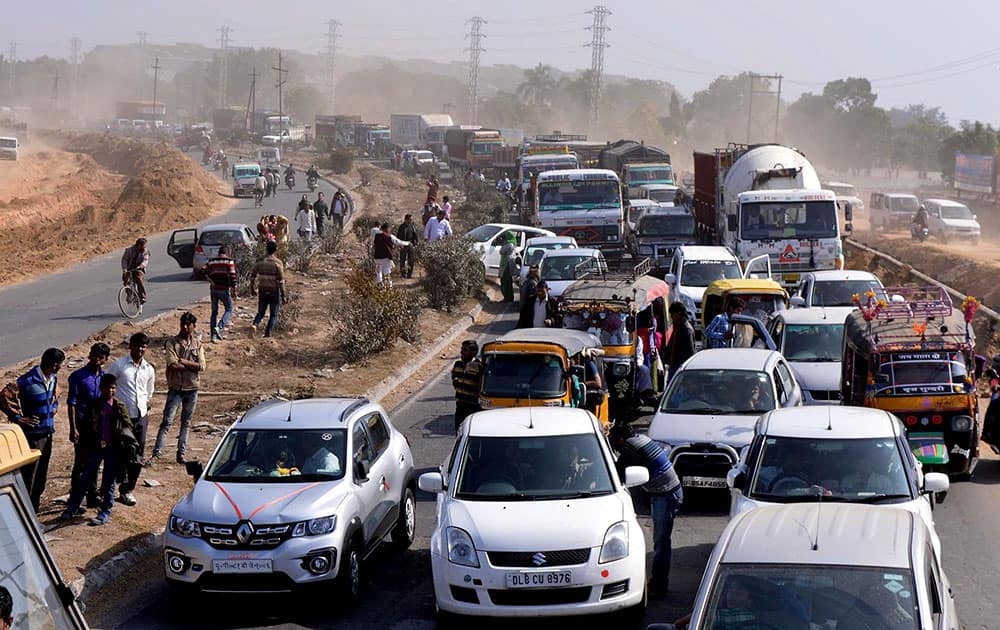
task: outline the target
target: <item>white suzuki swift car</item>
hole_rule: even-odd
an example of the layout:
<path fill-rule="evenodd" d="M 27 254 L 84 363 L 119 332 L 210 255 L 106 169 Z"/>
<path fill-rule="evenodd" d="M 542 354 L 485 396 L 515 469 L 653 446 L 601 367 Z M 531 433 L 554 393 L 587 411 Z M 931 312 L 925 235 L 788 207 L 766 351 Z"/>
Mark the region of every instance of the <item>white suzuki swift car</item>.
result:
<path fill-rule="evenodd" d="M 430 544 L 437 612 L 444 622 L 454 615 L 510 617 L 564 616 L 621 611 L 641 616 L 645 605 L 646 543 L 626 488 L 648 482 L 648 471 L 643 467 L 627 467 L 621 481 L 599 420 L 583 409 L 534 407 L 490 410 L 473 414 L 462 425 L 452 453 L 439 472 L 426 473 L 417 480 L 421 490 L 438 493 L 437 522 Z"/>

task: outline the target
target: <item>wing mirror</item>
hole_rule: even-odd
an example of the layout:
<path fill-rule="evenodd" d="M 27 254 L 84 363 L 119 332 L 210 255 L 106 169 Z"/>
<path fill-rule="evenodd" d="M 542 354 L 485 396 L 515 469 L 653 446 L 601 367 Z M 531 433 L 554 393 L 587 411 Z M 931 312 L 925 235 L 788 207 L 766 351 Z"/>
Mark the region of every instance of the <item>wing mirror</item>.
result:
<path fill-rule="evenodd" d="M 737 465 L 728 471 L 726 479 L 726 483 L 730 490 L 736 489 L 741 491 L 746 481 L 746 475 L 744 471 L 744 467 L 741 465 Z"/>
<path fill-rule="evenodd" d="M 923 492 L 929 494 L 933 494 L 947 492 L 950 486 L 950 481 L 947 475 L 943 473 L 933 472 L 929 472 L 924 475 Z"/>
<path fill-rule="evenodd" d="M 643 466 L 630 466 L 625 468 L 625 475 L 624 486 L 627 488 L 643 485 L 649 481 L 649 470 Z"/>
<path fill-rule="evenodd" d="M 203 464 L 199 461 L 186 461 L 185 464 L 185 470 L 188 475 L 192 477 L 196 480 L 202 476 L 203 472 Z"/>
<path fill-rule="evenodd" d="M 851 202 L 845 203 L 844 214 L 845 220 L 849 225 L 853 220 L 853 206 Z"/>
<path fill-rule="evenodd" d="M 424 492 L 433 493 L 439 493 L 443 491 L 443 478 L 441 472 L 429 472 L 421 475 L 418 479 L 418 488 Z"/>
<path fill-rule="evenodd" d="M 806 306 L 805 298 L 799 295 L 793 295 L 790 300 L 791 306 L 797 308 L 801 308 Z"/>
<path fill-rule="evenodd" d="M 733 232 L 737 231 L 738 227 L 738 218 L 735 214 L 727 215 L 727 227 L 729 231 Z"/>
<path fill-rule="evenodd" d="M 677 279 L 676 274 L 670 273 L 664 275 L 664 282 L 670 285 L 671 285 L 675 284 Z"/>

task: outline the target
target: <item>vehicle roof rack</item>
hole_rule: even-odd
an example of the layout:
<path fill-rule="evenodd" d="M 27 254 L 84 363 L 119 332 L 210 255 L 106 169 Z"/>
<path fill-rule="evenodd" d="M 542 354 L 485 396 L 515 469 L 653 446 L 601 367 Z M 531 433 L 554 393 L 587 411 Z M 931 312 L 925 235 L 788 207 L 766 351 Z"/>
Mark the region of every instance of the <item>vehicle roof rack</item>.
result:
<path fill-rule="evenodd" d="M 638 259 L 622 257 L 608 257 L 602 261 L 595 258 L 585 260 L 575 266 L 575 278 L 579 280 L 584 278 L 593 279 L 616 280 L 626 280 L 633 281 L 637 278 L 650 274 L 651 264 L 649 258 Z"/>
<path fill-rule="evenodd" d="M 887 287 L 878 292 L 884 292 L 886 299 L 886 305 L 881 308 L 875 317 L 880 320 L 924 318 L 946 317 L 951 315 L 953 311 L 953 304 L 950 296 L 944 288 L 936 286 L 912 287 L 907 286 Z"/>
<path fill-rule="evenodd" d="M 370 403 L 369 398 L 362 396 L 357 398 L 344 409 L 340 417 L 344 418 L 349 417 L 353 413 L 362 407 Z M 350 397 L 344 396 L 347 398 L 352 398 Z"/>

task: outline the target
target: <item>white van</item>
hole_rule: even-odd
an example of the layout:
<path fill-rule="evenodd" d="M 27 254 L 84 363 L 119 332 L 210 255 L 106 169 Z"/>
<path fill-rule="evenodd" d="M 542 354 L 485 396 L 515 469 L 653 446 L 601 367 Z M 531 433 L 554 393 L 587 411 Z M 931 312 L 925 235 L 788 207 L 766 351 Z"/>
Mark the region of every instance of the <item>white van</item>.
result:
<path fill-rule="evenodd" d="M 276 147 L 264 147 L 256 150 L 255 156 L 256 160 L 261 167 L 271 167 L 276 168 L 280 166 L 280 150 Z"/>
<path fill-rule="evenodd" d="M 946 242 L 950 239 L 962 239 L 971 240 L 973 244 L 978 244 L 981 236 L 981 227 L 975 214 L 965 205 L 959 202 L 945 199 L 925 199 L 924 204 L 927 211 L 930 234 Z"/>
<path fill-rule="evenodd" d="M 674 251 L 664 279 L 671 288 L 671 298 L 681 301 L 685 306 L 696 330 L 700 332 L 702 301 L 707 286 L 717 279 L 737 279 L 743 277 L 743 271 L 735 255 L 725 246 L 696 246 L 688 245 L 677 247 Z"/>
<path fill-rule="evenodd" d="M 15 137 L 0 137 L 0 158 L 17 161 L 19 157 L 19 140 Z"/>

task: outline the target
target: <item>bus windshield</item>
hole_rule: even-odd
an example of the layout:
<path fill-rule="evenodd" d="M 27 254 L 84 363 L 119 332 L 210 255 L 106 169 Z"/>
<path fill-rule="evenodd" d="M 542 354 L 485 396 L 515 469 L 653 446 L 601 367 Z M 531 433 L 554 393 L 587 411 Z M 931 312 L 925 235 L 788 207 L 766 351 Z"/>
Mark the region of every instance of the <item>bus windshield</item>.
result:
<path fill-rule="evenodd" d="M 607 179 L 597 180 L 578 180 L 551 182 L 545 182 L 539 185 L 540 211 L 583 210 L 621 207 L 620 191 L 616 181 Z"/>
<path fill-rule="evenodd" d="M 942 352 L 925 352 L 923 353 L 896 353 L 886 357 L 880 366 L 876 381 L 876 394 L 905 396 L 910 395 L 960 393 L 965 390 L 967 371 L 961 355 Z"/>
<path fill-rule="evenodd" d="M 835 202 L 831 201 L 809 201 L 805 202 L 754 202 L 742 204 L 741 215 L 741 238 L 746 240 L 795 238 L 804 239 L 836 238 L 838 231 Z"/>

